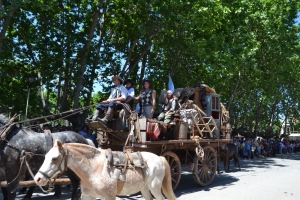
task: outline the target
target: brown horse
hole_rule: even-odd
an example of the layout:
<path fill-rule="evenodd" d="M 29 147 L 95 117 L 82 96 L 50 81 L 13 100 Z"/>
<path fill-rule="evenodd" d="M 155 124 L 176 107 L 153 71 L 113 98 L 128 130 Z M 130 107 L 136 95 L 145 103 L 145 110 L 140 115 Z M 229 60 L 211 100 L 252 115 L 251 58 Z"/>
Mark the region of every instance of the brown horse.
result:
<path fill-rule="evenodd" d="M 220 158 L 222 158 L 224 162 L 224 169 L 226 172 L 226 165 L 227 167 L 228 172 L 229 170 L 230 160 L 232 156 L 233 158 L 235 163 L 236 164 L 234 165 L 239 167 L 239 170 L 241 170 L 239 161 L 238 152 L 236 148 L 236 145 L 232 143 L 227 143 L 229 144 L 224 144 L 220 153 Z M 217 170 L 219 174 L 219 167 L 217 167 Z"/>

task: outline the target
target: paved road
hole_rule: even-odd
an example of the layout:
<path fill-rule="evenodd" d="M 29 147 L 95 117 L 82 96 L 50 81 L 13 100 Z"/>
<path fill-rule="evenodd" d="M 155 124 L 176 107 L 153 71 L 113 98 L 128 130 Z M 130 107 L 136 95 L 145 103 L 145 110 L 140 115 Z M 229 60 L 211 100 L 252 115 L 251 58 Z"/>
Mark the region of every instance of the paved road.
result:
<path fill-rule="evenodd" d="M 262 158 L 251 160 L 241 160 L 242 171 L 239 171 L 233 168 L 229 173 L 222 173 L 217 175 L 213 183 L 207 187 L 199 187 L 195 182 L 190 172 L 186 171 L 183 172 L 180 185 L 175 193 L 179 200 L 213 199 L 232 200 L 260 200 L 287 199 L 291 200 L 300 198 L 300 154 L 289 155 L 279 156 L 275 158 Z M 51 199 L 51 195 L 45 195 L 41 193 L 34 193 L 33 200 L 44 200 Z M 117 200 L 136 200 L 143 199 L 140 194 L 128 197 L 118 197 Z M 71 190 L 64 186 L 63 193 L 60 199 L 69 200 Z M 21 200 L 23 195 L 18 195 L 18 200 Z"/>

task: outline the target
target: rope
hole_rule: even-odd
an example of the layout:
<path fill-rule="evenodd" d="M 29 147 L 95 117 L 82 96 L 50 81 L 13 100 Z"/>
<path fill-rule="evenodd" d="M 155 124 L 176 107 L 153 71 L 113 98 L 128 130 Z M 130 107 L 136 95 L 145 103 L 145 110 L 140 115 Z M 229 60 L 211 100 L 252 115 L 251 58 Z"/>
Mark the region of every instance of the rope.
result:
<path fill-rule="evenodd" d="M 49 193 L 53 190 L 53 184 L 51 182 L 50 180 L 48 190 L 45 190 L 41 187 L 43 186 L 38 185 L 39 187 L 43 192 L 48 194 Z M 34 175 L 26 159 L 27 158 L 24 159 L 28 170 L 34 181 Z M 55 179 L 54 182 L 55 184 Z"/>
<path fill-rule="evenodd" d="M 30 122 L 36 120 L 43 119 L 51 117 L 60 116 L 58 115 L 66 114 L 72 112 L 71 114 L 64 116 L 61 117 L 57 119 L 48 121 L 48 122 L 42 123 L 35 125 L 31 125 L 26 127 L 29 128 L 33 128 L 37 127 L 41 125 L 49 124 L 49 123 L 63 119 L 76 114 L 84 110 L 86 110 L 90 108 L 91 107 L 95 106 L 97 104 L 92 104 L 94 105 L 91 105 L 80 108 L 73 110 L 71 110 L 63 112 L 56 114 L 49 115 L 41 117 L 30 119 L 25 120 L 17 122 L 17 123 L 15 122 L 14 124 L 18 124 Z M 3 132 L 4 129 L 12 123 L 8 123 L 1 127 L 0 128 L 0 132 Z M 11 118 L 14 119 L 15 117 Z M 11 119 L 10 122 L 12 122 Z"/>
<path fill-rule="evenodd" d="M 80 108 L 73 110 L 71 110 L 59 113 L 60 114 L 55 114 L 41 117 L 37 118 L 34 118 L 30 120 L 25 120 L 18 123 L 21 123 L 33 121 L 39 119 L 44 119 L 50 117 L 58 116 L 59 115 L 66 114 L 71 112 L 71 114 L 64 116 L 61 117 L 57 119 L 48 121 L 49 122 L 41 123 L 42 124 L 27 126 L 30 127 L 36 127 L 40 125 L 50 124 L 48 123 L 52 122 L 57 121 L 68 117 L 76 114 L 82 111 L 89 109 L 91 107 L 93 107 L 97 105 L 98 104 L 95 104 L 91 105 Z"/>
<path fill-rule="evenodd" d="M 24 162 L 26 159 L 26 157 L 24 156 L 21 158 L 22 162 L 21 160 L 20 168 L 17 175 L 11 182 L 7 183 L 7 187 L 8 186 L 14 182 L 14 181 L 18 179 L 21 173 L 22 167 L 24 163 Z M 15 189 L 12 191 L 10 192 L 14 192 L 17 188 L 16 186 Z"/>

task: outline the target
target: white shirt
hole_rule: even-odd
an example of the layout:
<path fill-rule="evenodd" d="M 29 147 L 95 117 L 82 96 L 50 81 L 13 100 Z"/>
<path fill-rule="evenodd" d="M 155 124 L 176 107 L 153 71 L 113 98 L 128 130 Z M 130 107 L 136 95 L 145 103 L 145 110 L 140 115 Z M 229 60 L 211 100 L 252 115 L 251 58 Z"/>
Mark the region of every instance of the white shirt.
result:
<path fill-rule="evenodd" d="M 133 87 L 131 87 L 128 91 L 128 96 L 130 96 L 134 98 L 135 96 L 135 91 Z"/>
<path fill-rule="evenodd" d="M 109 99 L 112 99 L 122 97 L 126 100 L 128 93 L 128 91 L 122 84 L 117 87 L 113 88 L 109 97 Z"/>

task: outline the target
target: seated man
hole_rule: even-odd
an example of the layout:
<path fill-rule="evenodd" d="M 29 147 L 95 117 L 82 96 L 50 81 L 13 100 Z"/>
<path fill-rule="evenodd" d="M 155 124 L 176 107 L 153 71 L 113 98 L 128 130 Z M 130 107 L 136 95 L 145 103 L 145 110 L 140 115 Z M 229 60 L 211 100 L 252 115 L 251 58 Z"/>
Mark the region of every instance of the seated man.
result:
<path fill-rule="evenodd" d="M 118 76 L 115 76 L 111 78 L 115 86 L 115 88 L 113 88 L 110 95 L 108 99 L 102 102 L 96 106 L 96 110 L 92 119 L 94 121 L 100 120 L 101 121 L 105 124 L 107 124 L 107 122 L 110 118 L 113 113 L 113 109 L 115 105 L 121 102 L 125 102 L 128 92 L 126 88 L 121 84 L 123 84 L 123 80 L 122 78 Z M 101 119 L 98 118 L 100 111 L 102 112 L 104 111 L 107 110 L 105 117 Z"/>
<path fill-rule="evenodd" d="M 157 119 L 160 121 L 165 121 L 163 122 L 167 124 L 170 123 L 174 116 L 174 113 L 176 108 L 177 100 L 175 96 L 174 98 L 172 91 L 168 90 L 167 92 L 167 96 L 163 105 L 163 112 L 161 113 L 160 114 Z"/>

